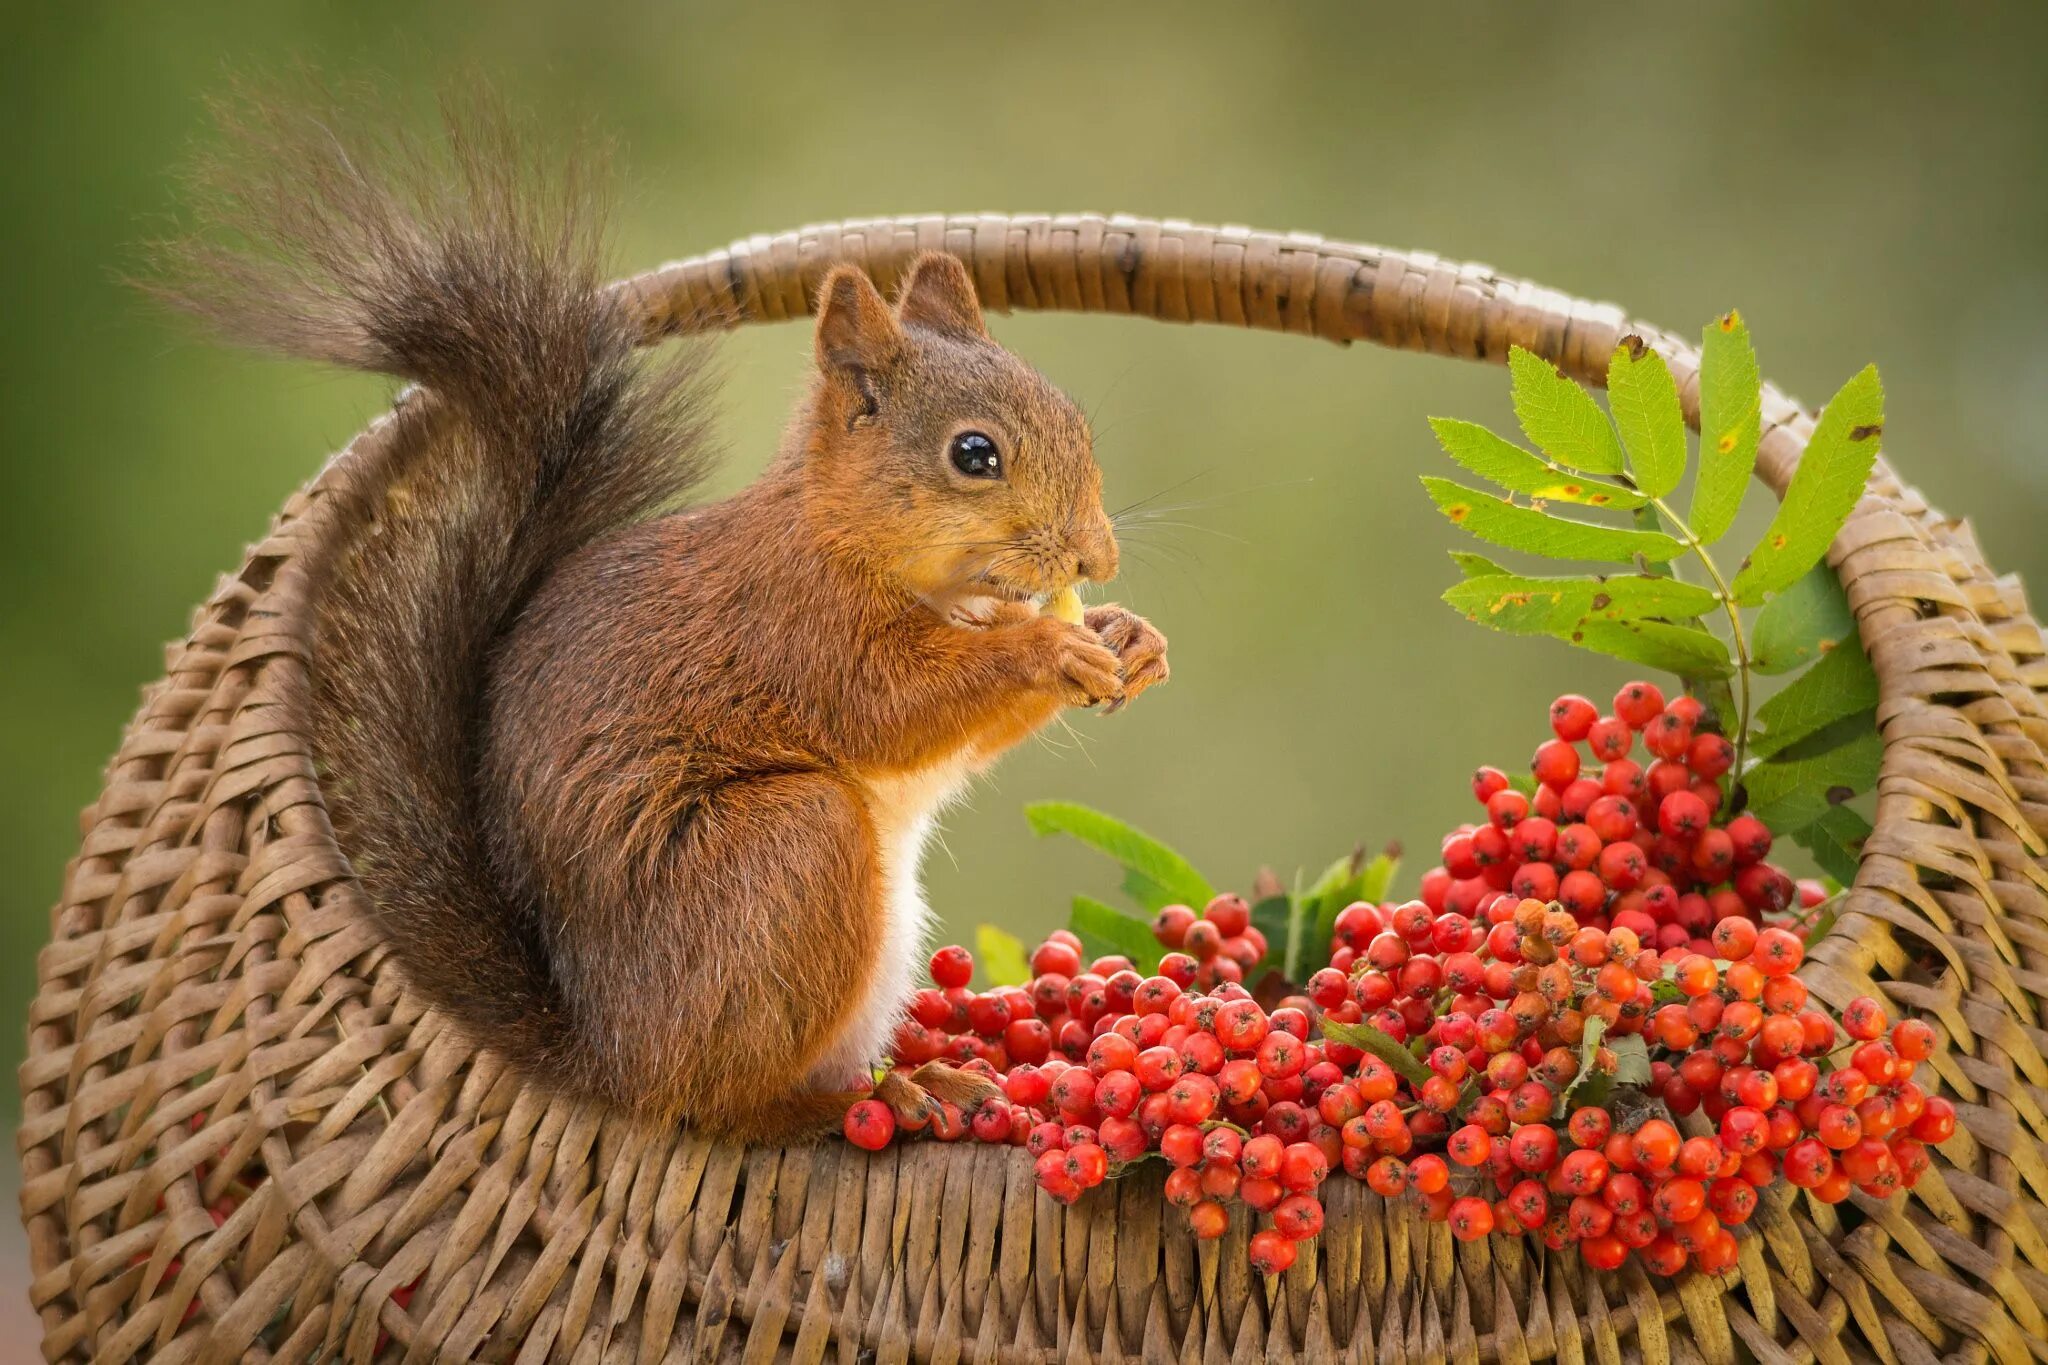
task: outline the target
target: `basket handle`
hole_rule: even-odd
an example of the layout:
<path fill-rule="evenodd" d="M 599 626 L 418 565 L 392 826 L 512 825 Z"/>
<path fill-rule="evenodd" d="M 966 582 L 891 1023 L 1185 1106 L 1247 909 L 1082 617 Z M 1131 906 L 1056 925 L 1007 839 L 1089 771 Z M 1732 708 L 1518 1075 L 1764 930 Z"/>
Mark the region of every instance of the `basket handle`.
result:
<path fill-rule="evenodd" d="M 1541 354 L 1578 379 L 1604 385 L 1607 360 L 1624 335 L 1639 335 L 1667 359 L 1689 424 L 1698 423 L 1698 350 L 1677 336 L 1629 319 L 1618 306 L 1584 300 L 1471 263 L 1294 233 L 1126 216 L 980 214 L 853 219 L 746 238 L 725 248 L 660 267 L 618 286 L 646 321 L 650 341 L 675 334 L 805 317 L 826 271 L 839 262 L 857 263 L 886 291 L 924 250 L 945 250 L 969 266 L 985 309 L 1131 314 L 1171 322 L 1224 324 L 1503 363 L 1513 343 Z M 1758 473 L 1781 497 L 1812 427 L 1798 403 L 1766 384 Z"/>

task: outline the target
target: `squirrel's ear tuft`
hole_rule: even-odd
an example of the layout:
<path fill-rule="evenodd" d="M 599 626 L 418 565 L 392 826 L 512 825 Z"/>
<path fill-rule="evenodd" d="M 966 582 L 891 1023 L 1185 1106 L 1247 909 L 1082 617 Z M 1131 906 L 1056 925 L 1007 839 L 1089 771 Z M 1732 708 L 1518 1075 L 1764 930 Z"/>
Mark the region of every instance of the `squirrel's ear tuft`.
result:
<path fill-rule="evenodd" d="M 956 257 L 942 252 L 926 252 L 912 264 L 899 291 L 898 314 L 905 325 L 917 325 L 974 338 L 988 335 L 974 286 L 966 267 Z"/>
<path fill-rule="evenodd" d="M 853 265 L 838 265 L 828 273 L 818 292 L 815 342 L 818 365 L 828 373 L 857 371 L 866 373 L 885 368 L 898 357 L 904 339 L 898 321 L 865 273 Z"/>

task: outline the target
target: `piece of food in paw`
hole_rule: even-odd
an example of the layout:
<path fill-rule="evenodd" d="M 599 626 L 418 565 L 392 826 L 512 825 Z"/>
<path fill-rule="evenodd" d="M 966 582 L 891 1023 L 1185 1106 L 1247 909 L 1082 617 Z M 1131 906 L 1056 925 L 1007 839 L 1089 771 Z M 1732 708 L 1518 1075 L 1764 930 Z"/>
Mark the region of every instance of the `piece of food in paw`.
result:
<path fill-rule="evenodd" d="M 1069 624 L 1081 625 L 1084 618 L 1084 608 L 1076 590 L 1071 586 L 1065 586 L 1054 593 L 1046 600 L 1043 612 Z"/>

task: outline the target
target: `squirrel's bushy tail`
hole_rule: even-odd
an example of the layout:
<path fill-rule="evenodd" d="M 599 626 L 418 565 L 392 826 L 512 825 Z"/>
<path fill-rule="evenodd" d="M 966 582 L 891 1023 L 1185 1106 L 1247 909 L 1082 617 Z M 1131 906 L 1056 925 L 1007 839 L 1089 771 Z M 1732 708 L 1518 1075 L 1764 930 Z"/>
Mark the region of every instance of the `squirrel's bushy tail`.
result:
<path fill-rule="evenodd" d="M 602 287 L 603 221 L 586 164 L 546 171 L 508 118 L 474 98 L 450 114 L 441 146 L 365 136 L 327 108 L 304 112 L 274 98 L 241 102 L 223 115 L 226 150 L 200 177 L 201 233 L 165 249 L 151 290 L 235 339 L 292 355 L 402 376 L 427 390 L 399 409 L 408 459 L 377 499 L 321 604 L 315 660 L 315 740 L 339 834 L 417 989 L 492 1046 L 549 1079 L 569 1079 L 576 1066 L 530 908 L 501 903 L 473 793 L 489 658 L 495 642 L 548 565 L 599 535 L 683 497 L 707 465 L 701 354 L 689 345 L 652 364 L 635 357 L 635 324 Z"/>

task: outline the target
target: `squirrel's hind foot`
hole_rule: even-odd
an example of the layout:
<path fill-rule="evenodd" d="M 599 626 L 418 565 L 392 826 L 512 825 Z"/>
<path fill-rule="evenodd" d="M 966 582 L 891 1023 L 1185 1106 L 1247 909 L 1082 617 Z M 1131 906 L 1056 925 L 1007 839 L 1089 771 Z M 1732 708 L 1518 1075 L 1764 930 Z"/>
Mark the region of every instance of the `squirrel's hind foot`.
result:
<path fill-rule="evenodd" d="M 899 1121 L 909 1127 L 919 1127 L 933 1115 L 938 1101 L 950 1102 L 965 1115 L 1004 1095 L 1002 1089 L 987 1077 L 936 1060 L 925 1064 L 909 1075 L 892 1069 L 877 1082 L 872 1096 L 888 1105 Z"/>
<path fill-rule="evenodd" d="M 952 1103 L 964 1112 L 971 1112 L 985 1104 L 1005 1097 L 1002 1088 L 987 1077 L 941 1061 L 933 1061 L 920 1066 L 910 1079 L 932 1096 Z"/>

